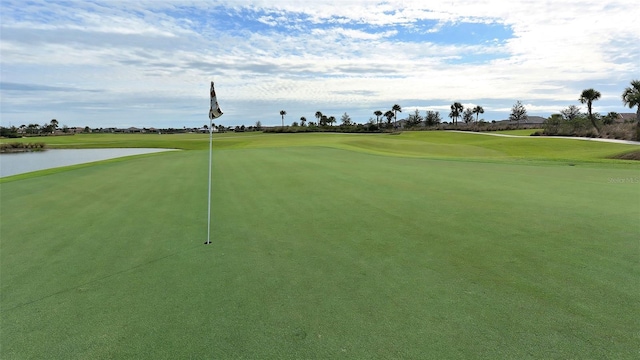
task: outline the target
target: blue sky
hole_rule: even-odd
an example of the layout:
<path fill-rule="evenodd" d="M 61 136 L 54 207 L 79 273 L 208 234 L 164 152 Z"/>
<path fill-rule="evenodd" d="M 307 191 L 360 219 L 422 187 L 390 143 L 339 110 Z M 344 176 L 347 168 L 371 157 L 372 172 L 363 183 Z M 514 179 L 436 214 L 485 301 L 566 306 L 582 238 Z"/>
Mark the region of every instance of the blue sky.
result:
<path fill-rule="evenodd" d="M 386 111 L 396 104 L 403 106 L 402 118 L 415 110 L 437 110 L 446 119 L 452 102 L 458 101 L 467 106 L 483 105 L 485 120 L 506 119 L 514 102 L 523 101 L 530 115 L 548 116 L 570 105 L 580 105 L 577 100 L 582 90 L 593 87 L 603 95 L 594 105 L 595 112 L 635 112 L 623 107 L 619 96 L 632 79 L 640 78 L 640 47 L 636 5 L 631 1 L 560 0 L 551 2 L 487 0 L 422 1 L 402 0 L 374 1 L 359 0 L 269 1 L 236 0 L 218 1 L 48 1 L 0 0 L 0 121 L 3 126 L 48 122 L 55 117 L 61 125 L 100 127 L 196 127 L 208 124 L 209 84 L 213 79 L 224 116 L 216 120 L 223 125 L 278 125 L 281 121 L 279 110 L 287 110 L 286 124 L 304 117 L 312 120 L 316 111 L 339 118 L 346 112 L 355 122 L 366 123 L 376 110 Z"/>

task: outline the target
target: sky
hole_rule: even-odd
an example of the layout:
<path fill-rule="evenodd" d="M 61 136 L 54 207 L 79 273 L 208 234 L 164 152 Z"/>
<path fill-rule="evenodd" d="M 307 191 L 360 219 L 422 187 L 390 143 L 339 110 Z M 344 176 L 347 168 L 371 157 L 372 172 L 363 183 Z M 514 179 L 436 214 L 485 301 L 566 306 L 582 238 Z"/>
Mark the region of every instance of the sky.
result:
<path fill-rule="evenodd" d="M 60 126 L 188 128 L 208 124 L 210 82 L 214 80 L 217 98 L 224 115 L 213 122 L 228 126 L 281 125 L 280 110 L 286 110 L 285 125 L 304 117 L 313 122 L 317 111 L 340 120 L 345 112 L 357 123 L 367 123 L 375 110 L 388 111 L 395 103 L 402 107 L 401 119 L 418 109 L 423 116 L 426 110 L 439 111 L 447 121 L 451 103 L 460 102 L 466 107 L 483 106 L 485 121 L 506 119 L 517 100 L 524 104 L 529 115 L 548 116 L 572 105 L 584 107 L 577 101 L 583 89 L 593 88 L 601 92 L 602 98 L 594 103 L 594 112 L 636 112 L 623 106 L 620 95 L 633 79 L 640 78 L 640 28 L 638 8 L 634 0 L 461 0 L 439 1 L 407 0 L 317 0 L 309 1 L 277 0 L 173 1 L 156 0 L 60 1 L 0 0 L 0 125 L 44 124 L 55 118 Z"/>

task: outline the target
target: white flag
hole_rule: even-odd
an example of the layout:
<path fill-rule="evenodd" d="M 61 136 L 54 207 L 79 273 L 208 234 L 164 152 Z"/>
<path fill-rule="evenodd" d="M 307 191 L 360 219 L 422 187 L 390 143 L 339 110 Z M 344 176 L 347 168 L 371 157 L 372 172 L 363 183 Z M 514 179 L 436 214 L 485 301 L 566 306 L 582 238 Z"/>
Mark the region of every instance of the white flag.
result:
<path fill-rule="evenodd" d="M 219 117 L 223 114 L 218 104 L 215 92 L 214 85 L 213 81 L 212 80 L 211 85 L 210 93 L 211 99 L 209 117 L 210 119 L 214 119 Z"/>

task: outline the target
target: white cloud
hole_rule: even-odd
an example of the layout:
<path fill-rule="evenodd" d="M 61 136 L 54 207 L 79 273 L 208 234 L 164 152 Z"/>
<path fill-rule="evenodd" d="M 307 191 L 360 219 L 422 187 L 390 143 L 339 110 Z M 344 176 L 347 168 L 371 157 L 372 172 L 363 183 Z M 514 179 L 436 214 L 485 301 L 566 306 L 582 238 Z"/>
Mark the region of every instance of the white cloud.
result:
<path fill-rule="evenodd" d="M 264 124 L 277 123 L 278 117 L 268 118 L 264 115 L 286 106 L 294 113 L 311 114 L 323 108 L 347 111 L 368 118 L 374 109 L 396 103 L 415 104 L 420 109 L 448 110 L 447 102 L 460 101 L 466 104 L 487 104 L 485 110 L 506 113 L 518 98 L 529 105 L 531 112 L 549 113 L 577 101 L 580 90 L 589 86 L 603 89 L 599 107 L 624 112 L 618 95 L 640 71 L 637 55 L 640 51 L 635 5 L 627 1 L 570 0 L 549 2 L 515 1 L 471 1 L 435 2 L 390 0 L 378 5 L 365 0 L 300 2 L 231 0 L 223 2 L 154 1 L 74 3 L 72 9 L 63 3 L 3 1 L 0 13 L 2 82 L 55 85 L 104 90 L 102 108 L 122 109 L 118 121 L 131 125 L 181 122 L 176 107 L 188 114 L 190 122 L 202 122 L 196 115 L 206 103 L 208 81 L 215 78 L 225 116 L 219 120 L 231 124 L 252 123 L 260 119 Z M 512 38 L 469 45 L 459 41 L 427 41 L 430 35 L 445 35 L 452 23 L 500 24 L 512 30 Z M 61 116 L 27 109 L 28 93 L 2 90 L 2 118 L 29 119 Z M 92 110 L 90 118 L 81 112 L 92 106 L 95 93 L 73 92 L 66 101 L 66 114 L 75 121 L 112 122 L 113 114 L 104 115 Z M 222 11 L 243 16 L 249 21 L 266 25 L 266 29 L 256 30 L 245 24 L 218 25 Z M 64 96 L 42 92 L 40 101 L 56 107 Z M 432 24 L 418 32 L 416 26 L 425 20 Z M 412 41 L 403 41 L 405 32 L 415 35 Z"/>

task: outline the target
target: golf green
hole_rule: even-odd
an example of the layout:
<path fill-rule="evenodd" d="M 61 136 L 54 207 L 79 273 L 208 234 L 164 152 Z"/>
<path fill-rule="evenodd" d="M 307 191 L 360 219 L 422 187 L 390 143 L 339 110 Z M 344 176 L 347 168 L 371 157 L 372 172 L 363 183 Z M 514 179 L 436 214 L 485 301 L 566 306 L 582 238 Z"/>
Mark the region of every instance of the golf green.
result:
<path fill-rule="evenodd" d="M 207 231 L 207 150 L 190 150 L 141 156 L 6 181 L 0 186 L 0 358 L 5 359 L 40 358 L 90 359 L 133 358 L 165 359 L 183 358 L 485 358 L 635 358 L 637 354 L 639 254 L 640 169 L 636 164 L 585 158 L 622 149 L 615 144 L 550 141 L 536 154 L 537 139 L 508 139 L 444 134 L 346 137 L 330 134 L 230 138 L 217 143 L 213 162 L 212 245 L 203 245 Z"/>

